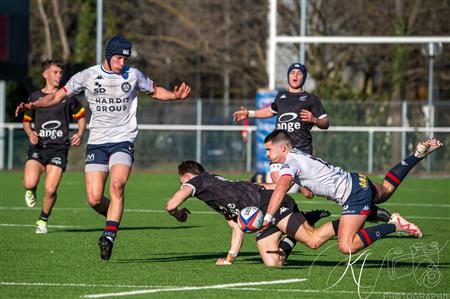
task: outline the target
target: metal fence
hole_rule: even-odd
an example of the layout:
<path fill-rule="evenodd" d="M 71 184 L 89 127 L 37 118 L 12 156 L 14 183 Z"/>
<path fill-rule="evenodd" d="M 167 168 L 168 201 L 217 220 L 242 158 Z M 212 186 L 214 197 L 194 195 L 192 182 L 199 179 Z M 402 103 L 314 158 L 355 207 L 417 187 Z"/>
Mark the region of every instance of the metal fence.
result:
<path fill-rule="evenodd" d="M 193 159 L 199 160 L 209 169 L 226 171 L 251 172 L 254 167 L 254 127 L 252 122 L 247 126 L 233 124 L 231 114 L 243 104 L 250 108 L 254 108 L 254 100 L 234 101 L 235 105 L 229 108 L 230 113 L 224 114 L 223 102 L 215 100 L 189 100 L 182 102 L 162 102 L 144 99 L 140 100 L 138 111 L 138 121 L 141 125 L 136 147 L 135 168 L 150 170 L 173 171 L 180 160 Z M 416 143 L 427 136 L 434 136 L 441 139 L 447 145 L 450 141 L 450 102 L 436 102 L 432 110 L 434 127 L 428 128 L 429 110 L 425 102 L 367 102 L 345 101 L 324 101 L 324 105 L 329 115 L 332 126 L 327 131 L 313 130 L 314 150 L 316 155 L 348 170 L 370 173 L 385 171 L 391 165 L 413 151 Z M 28 141 L 20 123 L 10 123 L 5 125 L 5 165 L 8 169 L 22 168 L 26 160 Z M 445 149 L 433 154 L 432 158 L 418 166 L 415 171 L 449 175 L 450 171 L 450 152 Z M 68 169 L 73 170 L 83 169 L 84 161 L 84 145 L 78 148 L 71 148 Z"/>

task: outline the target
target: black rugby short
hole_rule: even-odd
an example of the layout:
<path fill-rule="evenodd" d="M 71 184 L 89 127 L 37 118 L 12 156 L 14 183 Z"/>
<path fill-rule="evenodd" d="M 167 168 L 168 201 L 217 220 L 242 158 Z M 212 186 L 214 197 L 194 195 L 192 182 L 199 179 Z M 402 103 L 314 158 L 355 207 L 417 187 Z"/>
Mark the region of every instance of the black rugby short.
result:
<path fill-rule="evenodd" d="M 67 164 L 68 151 L 69 149 L 65 147 L 55 148 L 57 147 L 49 147 L 41 148 L 33 146 L 30 146 L 27 154 L 28 156 L 28 160 L 33 160 L 37 161 L 44 166 L 49 165 L 53 165 L 57 166 L 61 168 L 65 171 Z"/>
<path fill-rule="evenodd" d="M 261 233 L 259 230 L 256 234 L 256 239 L 257 241 L 265 238 L 271 235 L 280 231 L 276 226 L 276 224 L 287 216 L 291 214 L 299 211 L 298 207 L 293 198 L 286 194 L 283 200 L 277 213 L 273 216 L 275 220 L 275 224 L 270 226 Z M 260 209 L 265 213 L 267 212 L 268 205 L 272 194 L 274 190 L 261 189 L 261 205 Z"/>

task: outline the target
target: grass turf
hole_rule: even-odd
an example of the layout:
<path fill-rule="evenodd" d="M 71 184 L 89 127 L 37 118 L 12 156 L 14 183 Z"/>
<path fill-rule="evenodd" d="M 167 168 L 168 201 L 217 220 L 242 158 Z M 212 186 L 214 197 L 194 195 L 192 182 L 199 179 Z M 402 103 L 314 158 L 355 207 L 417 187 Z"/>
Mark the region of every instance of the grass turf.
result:
<path fill-rule="evenodd" d="M 38 190 L 38 207 L 31 209 L 27 208 L 23 200 L 24 192 L 21 186 L 22 172 L 0 172 L 0 239 L 0 298 L 78 298 L 88 295 L 125 293 L 118 298 L 224 298 L 248 297 L 269 298 L 343 298 L 411 298 L 450 298 L 450 260 L 449 228 L 450 220 L 450 183 L 448 179 L 425 179 L 409 177 L 385 206 L 392 211 L 397 211 L 419 225 L 425 236 L 422 240 L 392 235 L 351 257 L 353 264 L 349 267 L 349 257 L 338 252 L 335 240 L 331 240 L 322 248 L 314 251 L 298 244 L 285 267 L 281 269 L 267 268 L 261 263 L 253 235 L 246 235 L 245 241 L 237 260 L 232 266 L 216 266 L 215 261 L 227 253 L 230 241 L 230 231 L 222 216 L 209 209 L 205 204 L 194 198 L 188 200 L 185 205 L 192 213 L 187 223 L 179 223 L 164 211 L 165 202 L 179 187 L 176 175 L 162 174 L 132 173 L 126 189 L 126 208 L 111 260 L 107 262 L 100 260 L 97 241 L 104 225 L 104 219 L 89 208 L 85 200 L 84 178 L 81 172 L 69 172 L 64 175 L 58 193 L 58 201 L 49 221 L 49 234 L 36 236 L 33 225 L 39 215 L 43 189 L 42 181 Z M 301 209 L 326 208 L 336 215 L 340 214 L 339 206 L 323 199 L 304 200 L 295 195 Z M 246 179 L 246 176 L 229 175 L 226 177 Z M 273 282 L 266 285 L 262 281 Z"/>

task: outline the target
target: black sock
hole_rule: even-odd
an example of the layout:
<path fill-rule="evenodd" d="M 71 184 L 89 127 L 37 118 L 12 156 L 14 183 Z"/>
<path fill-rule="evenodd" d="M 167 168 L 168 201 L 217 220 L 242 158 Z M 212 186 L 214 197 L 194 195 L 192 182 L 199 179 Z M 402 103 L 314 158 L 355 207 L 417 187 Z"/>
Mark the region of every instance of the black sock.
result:
<path fill-rule="evenodd" d="M 105 230 L 104 228 L 103 234 L 104 236 L 109 237 L 111 241 L 114 241 L 116 237 L 118 228 L 119 226 L 119 222 L 113 221 L 106 221 Z"/>
<path fill-rule="evenodd" d="M 331 221 L 332 223 L 332 224 L 334 231 L 336 237 L 338 233 L 338 230 L 340 219 L 335 220 Z"/>
<path fill-rule="evenodd" d="M 109 207 L 110 201 L 107 197 L 103 196 L 100 203 L 92 207 L 98 213 L 106 217 L 107 217 L 107 212 Z"/>
<path fill-rule="evenodd" d="M 39 220 L 41 220 L 47 222 L 50 214 L 45 213 L 42 209 L 40 215 Z"/>
<path fill-rule="evenodd" d="M 279 247 L 284 253 L 286 259 L 287 259 L 296 244 L 297 241 L 294 239 L 288 236 L 282 240 L 279 245 Z"/>
<path fill-rule="evenodd" d="M 396 188 L 400 185 L 402 181 L 413 167 L 420 161 L 424 158 L 418 158 L 416 157 L 417 156 L 411 155 L 399 163 L 386 173 L 386 175 L 384 179 L 385 180 L 392 184 Z"/>
<path fill-rule="evenodd" d="M 362 228 L 357 234 L 361 239 L 365 246 L 363 247 L 366 247 L 370 245 L 377 240 L 381 239 L 384 236 L 391 233 L 396 231 L 396 227 L 395 224 L 380 224 L 378 225 L 366 228 Z"/>

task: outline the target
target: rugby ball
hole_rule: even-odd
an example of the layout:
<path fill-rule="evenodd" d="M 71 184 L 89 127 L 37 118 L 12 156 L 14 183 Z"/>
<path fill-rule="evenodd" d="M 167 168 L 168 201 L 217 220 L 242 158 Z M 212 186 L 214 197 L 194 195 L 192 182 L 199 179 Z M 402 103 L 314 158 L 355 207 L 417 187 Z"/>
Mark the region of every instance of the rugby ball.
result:
<path fill-rule="evenodd" d="M 239 215 L 238 220 L 238 224 L 240 228 L 243 232 L 248 233 L 254 232 L 260 229 L 262 225 L 264 220 L 264 216 L 262 211 L 259 208 L 255 207 L 247 207 L 243 209 L 242 209 Z"/>

